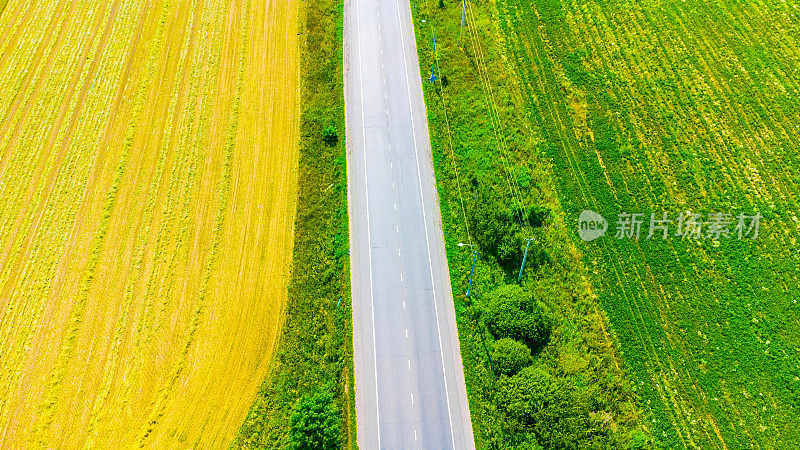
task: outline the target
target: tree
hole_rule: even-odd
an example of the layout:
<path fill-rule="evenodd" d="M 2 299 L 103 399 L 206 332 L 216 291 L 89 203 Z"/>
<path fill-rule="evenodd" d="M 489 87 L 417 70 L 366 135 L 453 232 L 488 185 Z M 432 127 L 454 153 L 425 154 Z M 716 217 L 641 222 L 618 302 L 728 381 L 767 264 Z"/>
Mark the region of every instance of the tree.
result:
<path fill-rule="evenodd" d="M 551 320 L 540 305 L 533 299 L 532 295 L 517 285 L 504 285 L 491 292 L 487 297 L 487 303 L 485 307 L 485 320 L 487 327 L 494 337 L 498 339 L 507 338 L 515 339 L 528 345 L 534 353 L 538 353 L 549 340 L 551 329 Z"/>
<path fill-rule="evenodd" d="M 503 229 L 499 236 L 495 252 L 498 263 L 506 270 L 509 271 L 518 268 L 523 256 L 523 251 L 525 244 L 524 239 L 530 235 L 526 230 L 519 226 L 517 222 L 509 222 Z"/>
<path fill-rule="evenodd" d="M 545 450 L 537 441 L 535 435 L 528 433 L 530 434 L 523 435 L 523 439 L 519 442 L 515 444 L 513 448 L 516 450 Z"/>
<path fill-rule="evenodd" d="M 525 239 L 532 237 L 535 228 L 540 227 L 544 224 L 549 214 L 549 209 L 542 206 L 529 204 L 530 202 L 524 199 L 520 202 L 515 198 L 511 198 L 484 183 L 479 183 L 477 178 L 472 178 L 473 191 L 474 197 L 472 201 L 483 206 L 470 211 L 470 228 L 474 230 L 481 243 L 482 250 L 494 256 L 500 266 L 509 273 L 518 268 L 522 259 L 525 246 Z M 538 266 L 547 262 L 549 258 L 543 251 L 534 247 L 527 257 L 531 268 Z"/>
<path fill-rule="evenodd" d="M 295 406 L 290 419 L 291 426 L 290 431 L 290 448 L 300 450 L 330 450 L 338 448 L 339 444 L 340 414 L 334 402 L 333 393 L 328 389 L 322 389 L 310 396 L 303 395 Z"/>
<path fill-rule="evenodd" d="M 534 205 L 528 208 L 527 208 L 525 213 L 528 221 L 532 227 L 537 228 L 543 226 L 550 213 L 549 208 L 539 205 Z"/>
<path fill-rule="evenodd" d="M 536 441 L 544 448 L 602 448 L 607 446 L 608 436 L 606 431 L 598 428 L 591 419 L 587 409 L 563 382 L 538 366 L 530 366 L 522 370 L 515 376 L 501 380 L 498 387 L 498 402 L 515 430 L 522 433 L 526 432 L 535 434 Z"/>
<path fill-rule="evenodd" d="M 523 239 L 528 235 L 519 222 L 520 218 L 510 207 L 507 203 L 498 201 L 495 197 L 481 190 L 478 201 L 484 206 L 473 211 L 473 224 L 471 228 L 475 230 L 484 250 L 495 257 L 497 261 L 505 270 L 510 270 L 519 265 L 522 255 Z"/>
<path fill-rule="evenodd" d="M 509 338 L 504 338 L 495 342 L 491 355 L 494 366 L 498 373 L 505 375 L 512 376 L 531 363 L 531 349 L 522 343 Z"/>

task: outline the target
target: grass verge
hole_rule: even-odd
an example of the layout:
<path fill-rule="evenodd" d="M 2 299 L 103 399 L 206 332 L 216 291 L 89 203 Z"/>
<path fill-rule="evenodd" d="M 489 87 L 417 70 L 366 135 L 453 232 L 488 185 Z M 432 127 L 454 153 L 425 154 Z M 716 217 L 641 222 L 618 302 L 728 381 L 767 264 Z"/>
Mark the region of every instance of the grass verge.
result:
<path fill-rule="evenodd" d="M 308 33 L 302 47 L 302 113 L 299 170 L 299 196 L 291 279 L 281 336 L 273 365 L 234 443 L 234 447 L 286 448 L 290 445 L 291 415 L 300 399 L 324 390 L 333 391 L 333 401 L 341 415 L 339 438 L 342 447 L 355 448 L 356 439 L 352 352 L 352 337 L 344 140 L 344 109 L 342 71 L 342 0 L 322 0 L 304 4 L 305 16 L 299 33 Z"/>

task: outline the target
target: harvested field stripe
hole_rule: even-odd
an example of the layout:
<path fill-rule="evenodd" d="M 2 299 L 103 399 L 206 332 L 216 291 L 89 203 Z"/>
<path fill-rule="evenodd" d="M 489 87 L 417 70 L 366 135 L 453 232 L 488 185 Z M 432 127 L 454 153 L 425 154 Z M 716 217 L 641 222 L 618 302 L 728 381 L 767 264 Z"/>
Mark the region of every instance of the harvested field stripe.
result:
<path fill-rule="evenodd" d="M 152 83 L 158 50 L 160 46 L 160 37 L 164 28 L 164 18 L 167 12 L 167 3 L 162 10 L 162 20 L 155 33 L 156 38 L 155 45 L 152 45 L 145 72 L 150 76 L 145 77 L 140 84 L 139 93 L 129 125 L 129 134 L 125 138 L 123 150 L 117 161 L 110 186 L 105 196 L 105 204 L 100 222 L 92 244 L 89 258 L 84 270 L 83 280 L 80 285 L 71 315 L 70 323 L 57 361 L 54 370 L 50 375 L 47 384 L 48 395 L 40 406 L 41 411 L 38 422 L 35 427 L 40 435 L 39 445 L 45 445 L 47 441 L 45 431 L 50 427 L 56 411 L 54 407 L 60 393 L 60 387 L 65 375 L 66 368 L 72 359 L 75 340 L 83 322 L 84 309 L 89 293 L 90 288 L 95 276 L 95 272 L 110 224 L 112 215 L 121 186 L 121 182 L 127 165 L 131 147 L 148 87 Z"/>
<path fill-rule="evenodd" d="M 151 411 L 145 427 L 141 432 L 141 437 L 137 439 L 139 447 L 145 447 L 148 438 L 164 413 L 166 399 L 171 395 L 177 381 L 185 367 L 191 347 L 194 343 L 196 334 L 205 308 L 209 281 L 215 268 L 215 264 L 219 256 L 223 230 L 230 196 L 231 184 L 231 170 L 238 125 L 240 100 L 244 70 L 247 54 L 247 36 L 249 17 L 250 2 L 248 1 L 242 11 L 239 41 L 239 58 L 236 73 L 232 111 L 229 121 L 222 170 L 222 175 L 217 188 L 219 195 L 219 202 L 217 207 L 216 218 L 209 251 L 210 255 L 201 280 L 197 307 L 190 319 L 188 335 L 183 350 L 178 361 L 173 367 L 165 383 L 159 390 L 158 396 L 151 405 Z"/>
<path fill-rule="evenodd" d="M 0 447 L 21 443 L 39 447 L 122 446 L 141 444 L 154 447 L 224 447 L 234 437 L 268 369 L 285 299 L 291 248 L 297 173 L 297 6 L 294 1 L 235 3 L 134 0 L 114 3 L 11 3 L 0 16 L 0 172 L 0 352 L 5 356 L 0 372 Z"/>

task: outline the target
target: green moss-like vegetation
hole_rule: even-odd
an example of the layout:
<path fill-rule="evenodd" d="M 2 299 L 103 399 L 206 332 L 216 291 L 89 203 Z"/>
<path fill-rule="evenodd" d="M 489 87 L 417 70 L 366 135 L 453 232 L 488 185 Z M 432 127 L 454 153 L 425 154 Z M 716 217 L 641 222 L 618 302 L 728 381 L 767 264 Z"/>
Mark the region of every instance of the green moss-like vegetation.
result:
<path fill-rule="evenodd" d="M 537 301 L 524 289 L 517 285 L 504 285 L 487 294 L 482 302 L 483 306 L 481 310 L 484 315 L 484 322 L 489 332 L 498 339 L 511 338 L 526 344 L 532 352 L 537 353 L 546 345 L 550 337 L 552 325 L 550 318 Z"/>
<path fill-rule="evenodd" d="M 290 430 L 289 447 L 293 450 L 333 450 L 340 447 L 340 424 L 341 420 L 340 413 L 334 402 L 333 393 L 335 389 L 324 386 L 312 395 L 303 395 L 293 409 L 290 421 Z"/>
<path fill-rule="evenodd" d="M 273 366 L 234 443 L 234 447 L 267 448 L 306 448 L 304 443 L 313 442 L 329 446 L 335 443 L 344 448 L 356 448 L 353 378 L 351 310 L 349 278 L 349 252 L 346 195 L 346 171 L 343 139 L 326 140 L 321 130 L 334 129 L 339 137 L 344 129 L 344 112 L 342 74 L 342 0 L 322 0 L 305 4 L 305 44 L 302 49 L 303 80 L 302 85 L 300 158 L 299 163 L 299 193 L 292 272 L 284 323 Z"/>

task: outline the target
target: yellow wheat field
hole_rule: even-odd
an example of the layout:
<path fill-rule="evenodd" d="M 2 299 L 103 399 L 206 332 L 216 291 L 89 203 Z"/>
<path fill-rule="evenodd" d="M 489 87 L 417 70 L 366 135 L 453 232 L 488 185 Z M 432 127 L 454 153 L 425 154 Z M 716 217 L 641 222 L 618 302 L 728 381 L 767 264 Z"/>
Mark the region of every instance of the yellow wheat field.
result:
<path fill-rule="evenodd" d="M 8 1 L 0 15 L 0 447 L 218 447 L 228 445 L 240 426 L 270 363 L 284 300 L 291 253 L 297 179 L 298 65 L 297 47 L 298 5 L 294 0 L 212 1 Z"/>

